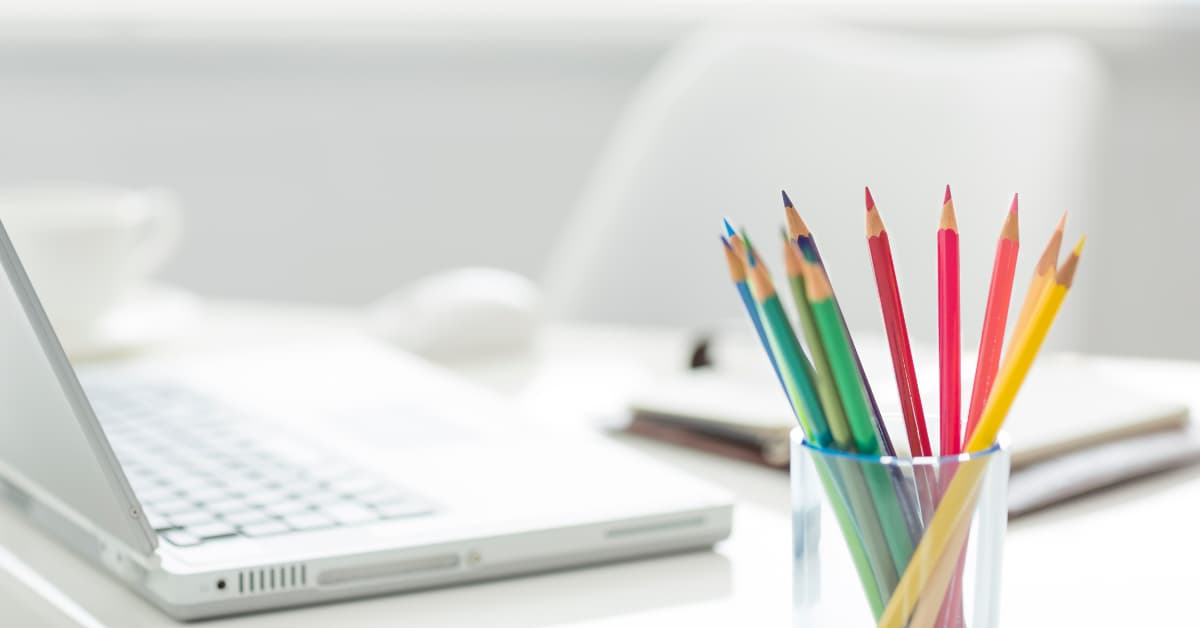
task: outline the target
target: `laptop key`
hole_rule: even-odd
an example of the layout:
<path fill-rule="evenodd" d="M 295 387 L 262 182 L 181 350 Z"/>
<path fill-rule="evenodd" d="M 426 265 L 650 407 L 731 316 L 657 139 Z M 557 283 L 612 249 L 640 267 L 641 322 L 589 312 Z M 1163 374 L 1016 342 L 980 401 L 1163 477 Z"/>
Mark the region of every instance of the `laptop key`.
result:
<path fill-rule="evenodd" d="M 236 531 L 234 527 L 225 522 L 213 522 L 185 528 L 186 532 L 194 536 L 205 540 L 235 535 Z"/>
<path fill-rule="evenodd" d="M 262 490 L 251 493 L 247 493 L 244 499 L 247 503 L 258 505 L 267 505 L 274 504 L 290 500 L 288 493 L 277 490 Z"/>
<path fill-rule="evenodd" d="M 374 508 L 385 518 L 401 518 L 418 516 L 428 514 L 432 512 L 432 507 L 426 503 L 414 500 L 406 501 L 378 505 Z"/>
<path fill-rule="evenodd" d="M 357 500 L 370 505 L 378 505 L 411 500 L 411 496 L 399 491 L 392 489 L 381 489 L 354 496 Z"/>
<path fill-rule="evenodd" d="M 271 521 L 272 517 L 266 512 L 259 510 L 249 510 L 241 512 L 226 515 L 221 519 L 230 524 L 237 526 L 246 526 Z"/>
<path fill-rule="evenodd" d="M 321 508 L 319 512 L 329 516 L 339 523 L 349 525 L 367 522 L 377 520 L 379 517 L 377 513 L 357 504 L 350 502 L 344 502 L 342 503 L 327 505 Z"/>
<path fill-rule="evenodd" d="M 342 494 L 352 494 L 368 492 L 379 488 L 379 482 L 369 477 L 351 477 L 334 481 L 329 483 L 332 490 Z"/>
<path fill-rule="evenodd" d="M 272 520 L 248 525 L 239 526 L 239 531 L 243 534 L 249 537 L 258 537 L 267 536 L 285 533 L 292 530 L 282 522 Z"/>
<path fill-rule="evenodd" d="M 163 538 L 174 545 L 182 547 L 198 545 L 203 540 L 183 530 L 173 530 L 163 533 Z"/>
<path fill-rule="evenodd" d="M 229 493 L 225 488 L 212 486 L 205 488 L 186 492 L 185 497 L 190 500 L 201 503 L 220 502 L 229 498 Z"/>
<path fill-rule="evenodd" d="M 154 508 L 158 513 L 169 516 L 178 513 L 192 511 L 196 509 L 194 503 L 181 499 L 172 499 L 154 503 Z"/>
<path fill-rule="evenodd" d="M 335 526 L 335 522 L 330 518 L 315 512 L 308 512 L 289 516 L 284 518 L 284 522 L 293 529 L 299 531 L 320 529 Z"/>
<path fill-rule="evenodd" d="M 327 491 L 319 491 L 315 493 L 307 495 L 298 495 L 299 498 L 313 505 L 323 505 L 336 503 L 344 500 L 344 496 L 338 493 Z"/>
<path fill-rule="evenodd" d="M 156 531 L 161 531 L 171 529 L 177 526 L 168 519 L 168 518 L 154 511 L 146 510 L 145 513 L 146 519 L 149 526 Z"/>
<path fill-rule="evenodd" d="M 171 522 L 180 527 L 190 528 L 196 526 L 215 522 L 214 516 L 207 512 L 196 510 L 192 511 L 174 514 L 170 518 Z"/>
<path fill-rule="evenodd" d="M 284 517 L 311 511 L 310 507 L 307 503 L 297 500 L 292 500 L 268 505 L 264 507 L 264 511 L 272 515 Z"/>
<path fill-rule="evenodd" d="M 223 515 L 246 511 L 251 509 L 252 507 L 241 500 L 237 499 L 226 499 L 218 501 L 205 503 L 205 510 Z"/>

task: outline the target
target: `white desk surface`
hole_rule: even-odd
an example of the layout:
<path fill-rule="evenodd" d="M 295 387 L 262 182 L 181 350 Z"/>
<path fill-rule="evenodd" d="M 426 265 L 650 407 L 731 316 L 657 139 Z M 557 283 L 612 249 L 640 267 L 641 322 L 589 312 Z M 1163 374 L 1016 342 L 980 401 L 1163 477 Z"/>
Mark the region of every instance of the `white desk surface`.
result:
<path fill-rule="evenodd" d="M 431 591 L 214 621 L 204 625 L 234 628 L 345 626 L 595 626 L 783 626 L 789 624 L 791 567 L 787 474 L 617 434 L 613 438 L 730 489 L 738 498 L 733 537 L 714 550 Z M 1200 557 L 1195 517 L 1200 505 L 1200 468 L 1169 473 L 1021 519 L 1011 524 L 1004 559 L 1002 626 L 1084 626 L 1179 625 L 1194 612 L 1194 559 Z M 556 421 L 577 420 L 620 409 L 611 400 L 652 373 L 679 367 L 688 336 L 669 330 L 574 327 L 548 330 L 535 357 L 460 369 L 470 377 L 507 393 L 537 416 Z M 39 532 L 7 506 L 0 507 L 0 546 L 52 583 L 104 625 L 127 628 L 175 625 L 173 621 Z M 206 307 L 192 336 L 159 350 L 186 351 L 190 347 L 356 324 L 345 311 L 277 306 L 226 304 Z M 1103 358 L 1102 367 L 1120 375 L 1136 387 L 1186 400 L 1200 410 L 1200 364 Z M 0 623 L 13 626 L 79 626 L 0 568 Z"/>

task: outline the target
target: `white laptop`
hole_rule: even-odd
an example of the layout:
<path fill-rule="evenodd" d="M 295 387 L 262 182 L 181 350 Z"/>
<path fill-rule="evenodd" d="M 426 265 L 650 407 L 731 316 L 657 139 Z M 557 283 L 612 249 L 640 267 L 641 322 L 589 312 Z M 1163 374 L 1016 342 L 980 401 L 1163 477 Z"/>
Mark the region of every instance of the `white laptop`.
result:
<path fill-rule="evenodd" d="M 293 344 L 136 361 L 128 366 L 76 372 L 65 356 L 4 229 L 0 225 L 0 259 L 4 272 L 0 289 L 0 490 L 45 530 L 178 619 L 194 619 L 489 579 L 571 566 L 707 547 L 729 535 L 732 505 L 726 494 L 593 435 L 550 430 L 524 422 L 494 397 L 424 363 L 355 336 L 332 336 Z"/>

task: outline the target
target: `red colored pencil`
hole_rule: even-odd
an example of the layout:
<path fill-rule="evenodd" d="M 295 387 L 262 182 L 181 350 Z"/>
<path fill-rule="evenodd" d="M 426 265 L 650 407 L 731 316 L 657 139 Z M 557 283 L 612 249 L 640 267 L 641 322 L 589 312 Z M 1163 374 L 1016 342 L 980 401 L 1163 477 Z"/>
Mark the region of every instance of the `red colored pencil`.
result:
<path fill-rule="evenodd" d="M 1014 195 L 1010 209 L 1006 216 L 997 245 L 981 337 L 966 426 L 966 434 L 972 433 L 979 420 L 997 374 L 1003 347 L 1004 335 L 1009 311 L 1019 247 L 1018 208 L 1018 196 Z"/>
<path fill-rule="evenodd" d="M 911 349 L 909 337 L 902 306 L 888 234 L 868 187 L 865 192 L 866 206 L 866 232 L 884 321 L 911 452 L 912 456 L 928 456 L 932 455 Z"/>
<path fill-rule="evenodd" d="M 961 374 L 960 291 L 959 248 L 957 224 L 949 186 L 947 185 L 937 234 L 938 252 L 938 315 L 940 382 L 940 455 L 961 454 Z"/>

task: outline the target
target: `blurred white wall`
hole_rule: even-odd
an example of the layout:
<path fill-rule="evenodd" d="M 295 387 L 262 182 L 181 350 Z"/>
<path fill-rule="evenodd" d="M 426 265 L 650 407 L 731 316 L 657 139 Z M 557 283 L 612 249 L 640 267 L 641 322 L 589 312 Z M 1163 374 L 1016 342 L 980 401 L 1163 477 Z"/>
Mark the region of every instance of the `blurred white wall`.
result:
<path fill-rule="evenodd" d="M 211 20 L 198 23 L 115 21 L 0 21 L 0 184 L 51 179 L 77 179 L 173 186 L 192 210 L 186 242 L 165 274 L 169 279 L 209 294 L 363 302 L 430 270 L 461 264 L 490 264 L 540 276 L 551 238 L 564 221 L 613 123 L 634 87 L 672 42 L 705 19 L 681 9 L 665 16 L 562 23 L 533 18 L 462 20 L 450 14 L 423 22 L 348 20 L 295 25 Z M 1087 349 L 1200 358 L 1200 337 L 1189 332 L 1199 301 L 1185 256 L 1200 220 L 1187 195 L 1200 138 L 1200 6 L 1148 5 L 1099 14 L 1086 7 L 1053 12 L 993 13 L 967 12 L 931 20 L 911 12 L 843 11 L 847 21 L 902 30 L 973 36 L 1047 30 L 1077 35 L 1096 46 L 1112 72 L 1111 125 L 1103 140 L 1096 209 L 1083 280 L 1108 287 L 1135 286 L 1151 294 L 1147 300 L 1117 298 L 1089 317 Z"/>

